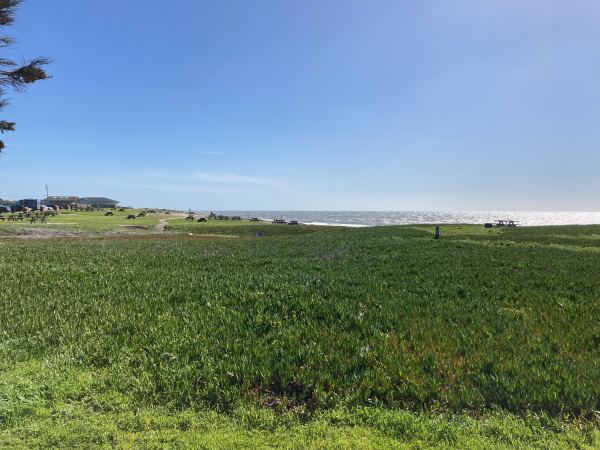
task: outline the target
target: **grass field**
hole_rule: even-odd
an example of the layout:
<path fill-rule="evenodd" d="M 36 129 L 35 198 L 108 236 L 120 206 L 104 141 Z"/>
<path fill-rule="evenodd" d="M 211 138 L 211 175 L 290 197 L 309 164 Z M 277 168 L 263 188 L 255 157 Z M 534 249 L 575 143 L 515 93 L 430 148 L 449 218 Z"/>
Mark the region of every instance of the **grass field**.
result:
<path fill-rule="evenodd" d="M 112 211 L 113 216 L 104 215 L 110 210 L 88 212 L 84 211 L 61 211 L 58 215 L 49 217 L 47 223 L 43 224 L 38 222 L 32 225 L 26 218 L 22 221 L 0 221 L 0 236 L 7 236 L 39 230 L 59 230 L 86 233 L 100 233 L 111 232 L 130 233 L 152 231 L 161 219 L 171 219 L 177 216 L 160 213 L 149 214 L 145 217 L 138 217 L 134 219 L 126 219 L 129 214 L 137 215 L 141 211 L 146 211 L 139 209 L 128 209 L 124 212 Z M 9 215 L 4 213 L 5 219 Z"/>
<path fill-rule="evenodd" d="M 598 448 L 600 440 L 597 412 L 600 408 L 600 226 L 525 228 L 498 230 L 466 225 L 442 227 L 442 240 L 432 239 L 432 226 L 349 229 L 248 223 L 193 223 L 172 217 L 165 234 L 131 233 L 120 236 L 46 240 L 1 238 L 0 263 L 3 284 L 0 303 L 0 445 L 18 447 L 241 447 L 274 446 L 290 447 L 419 448 L 440 447 L 473 448 Z M 118 229 L 121 219 L 95 215 L 69 226 L 94 232 Z M 149 230 L 159 221 L 145 218 Z"/>

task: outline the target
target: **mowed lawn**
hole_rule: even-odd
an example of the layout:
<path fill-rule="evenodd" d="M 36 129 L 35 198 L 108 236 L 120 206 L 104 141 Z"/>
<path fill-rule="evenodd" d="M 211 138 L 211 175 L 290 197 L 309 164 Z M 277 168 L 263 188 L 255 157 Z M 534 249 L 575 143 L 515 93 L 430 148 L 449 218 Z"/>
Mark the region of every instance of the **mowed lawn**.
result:
<path fill-rule="evenodd" d="M 245 223 L 193 223 L 174 218 L 164 234 L 45 240 L 3 238 L 0 242 L 0 268 L 3 282 L 0 300 L 0 445 L 18 447 L 239 447 L 436 447 L 476 448 L 487 447 L 593 448 L 600 445 L 597 412 L 600 408 L 600 226 L 526 228 L 497 231 L 473 226 L 442 226 L 442 239 L 433 239 L 433 226 L 349 229 Z"/>
<path fill-rule="evenodd" d="M 152 231 L 161 219 L 176 219 L 176 215 L 157 212 L 148 214 L 144 217 L 137 217 L 133 219 L 128 219 L 128 215 L 134 215 L 147 210 L 139 209 L 128 209 L 123 212 L 116 210 L 105 209 L 100 211 L 61 211 L 57 216 L 49 216 L 46 223 L 37 222 L 33 224 L 26 218 L 21 221 L 8 221 L 9 213 L 3 213 L 5 220 L 0 222 L 0 236 L 9 236 L 15 234 L 24 234 L 41 230 L 53 230 L 72 231 L 76 233 L 89 233 L 118 232 L 122 233 Z M 106 216 L 110 211 L 113 215 Z"/>

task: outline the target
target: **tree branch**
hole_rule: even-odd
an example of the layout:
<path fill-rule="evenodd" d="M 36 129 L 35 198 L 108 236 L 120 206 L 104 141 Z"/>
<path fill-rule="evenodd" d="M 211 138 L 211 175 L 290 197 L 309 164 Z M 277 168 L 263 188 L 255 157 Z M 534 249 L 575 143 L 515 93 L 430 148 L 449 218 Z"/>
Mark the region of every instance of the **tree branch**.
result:
<path fill-rule="evenodd" d="M 22 91 L 26 85 L 33 83 L 39 80 L 50 78 L 42 67 L 51 62 L 45 58 L 36 58 L 20 66 L 11 60 L 0 57 L 0 77 L 0 111 L 9 103 L 5 98 L 6 91 L 4 87 L 8 86 L 17 91 Z M 17 7 L 21 4 L 22 0 L 0 0 L 0 27 L 12 24 L 14 21 L 14 14 Z M 4 120 L 0 120 L 0 134 L 15 130 L 15 123 Z M 13 39 L 7 36 L 0 36 L 0 48 L 4 48 L 14 43 Z M 0 140 L 0 154 L 5 146 L 4 142 Z"/>
<path fill-rule="evenodd" d="M 14 21 L 14 10 L 18 7 L 22 0 L 0 0 L 0 26 L 4 26 L 12 24 Z"/>

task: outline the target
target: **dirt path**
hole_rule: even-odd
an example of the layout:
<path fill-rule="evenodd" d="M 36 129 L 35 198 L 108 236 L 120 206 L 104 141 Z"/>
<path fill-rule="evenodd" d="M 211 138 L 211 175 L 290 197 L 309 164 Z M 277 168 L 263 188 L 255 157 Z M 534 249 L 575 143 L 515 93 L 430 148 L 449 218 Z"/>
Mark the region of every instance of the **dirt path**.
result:
<path fill-rule="evenodd" d="M 157 223 L 155 227 L 155 231 L 160 232 L 164 232 L 167 225 L 167 219 L 160 219 L 158 223 Z"/>

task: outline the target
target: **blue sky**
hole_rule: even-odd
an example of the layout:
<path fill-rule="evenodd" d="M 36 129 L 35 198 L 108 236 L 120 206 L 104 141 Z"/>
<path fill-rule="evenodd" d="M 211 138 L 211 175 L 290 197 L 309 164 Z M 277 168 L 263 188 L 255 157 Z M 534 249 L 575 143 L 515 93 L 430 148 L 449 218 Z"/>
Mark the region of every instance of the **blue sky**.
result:
<path fill-rule="evenodd" d="M 52 80 L 36 84 L 23 94 L 13 94 L 3 117 L 17 122 L 17 132 L 3 136 L 8 148 L 0 158 L 0 198 L 42 197 L 46 183 L 52 195 L 101 195 L 115 198 L 127 205 L 201 209 L 368 210 L 600 210 L 600 3 L 593 1 L 399 1 L 306 0 L 300 1 L 101 0 L 26 0 L 13 26 L 4 30 L 19 42 L 9 53 L 19 60 L 40 55 L 53 58 Z"/>

